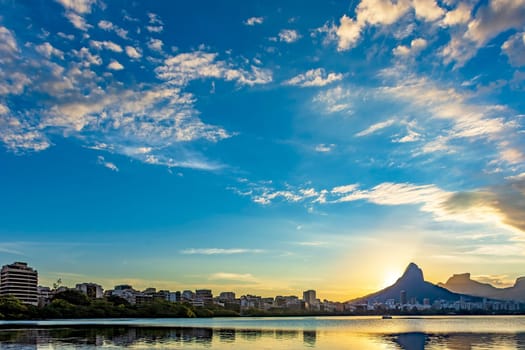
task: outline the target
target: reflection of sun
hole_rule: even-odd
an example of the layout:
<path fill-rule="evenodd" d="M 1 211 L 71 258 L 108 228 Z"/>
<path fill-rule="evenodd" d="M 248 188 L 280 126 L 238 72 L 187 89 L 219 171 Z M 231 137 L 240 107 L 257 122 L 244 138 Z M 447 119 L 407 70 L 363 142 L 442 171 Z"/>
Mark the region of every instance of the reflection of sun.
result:
<path fill-rule="evenodd" d="M 400 276 L 401 276 L 399 272 L 394 270 L 386 270 L 383 276 L 383 282 L 382 287 L 385 288 L 390 286 L 395 283 Z"/>

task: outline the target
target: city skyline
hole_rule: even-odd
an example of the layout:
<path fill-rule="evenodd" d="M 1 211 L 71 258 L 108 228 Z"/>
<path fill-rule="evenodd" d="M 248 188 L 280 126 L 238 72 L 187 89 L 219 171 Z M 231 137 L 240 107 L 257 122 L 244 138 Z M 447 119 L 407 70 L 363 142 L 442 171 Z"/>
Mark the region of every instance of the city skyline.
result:
<path fill-rule="evenodd" d="M 470 272 L 474 279 L 500 287 L 512 285 L 517 277 L 525 276 L 525 143 L 524 132 L 525 100 L 525 2 L 518 0 L 467 2 L 424 0 L 363 0 L 355 2 L 191 2 L 140 2 L 89 0 L 0 2 L 0 255 L 3 261 L 29 261 L 41 271 L 40 280 L 49 286 L 59 278 L 66 284 L 91 281 L 110 286 L 128 283 L 138 288 L 179 286 L 244 291 L 260 295 L 286 295 L 313 288 L 328 300 L 342 301 L 370 293 L 395 282 L 409 262 L 417 260 L 431 283 L 444 282 L 453 274 Z"/>

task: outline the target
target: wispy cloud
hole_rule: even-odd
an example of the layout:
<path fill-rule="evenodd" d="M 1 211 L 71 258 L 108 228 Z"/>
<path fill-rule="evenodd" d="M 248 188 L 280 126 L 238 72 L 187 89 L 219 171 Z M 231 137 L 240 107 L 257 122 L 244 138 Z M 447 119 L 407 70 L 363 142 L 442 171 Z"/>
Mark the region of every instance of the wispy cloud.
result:
<path fill-rule="evenodd" d="M 390 119 L 382 122 L 377 123 L 372 125 L 366 129 L 354 135 L 360 137 L 369 135 L 377 132 L 378 131 L 388 127 L 394 124 L 395 120 L 394 119 Z"/>
<path fill-rule="evenodd" d="M 335 144 L 319 144 L 315 146 L 314 150 L 317 152 L 323 153 L 327 153 L 333 151 L 336 146 Z"/>
<path fill-rule="evenodd" d="M 246 274 L 238 273 L 220 272 L 218 272 L 209 276 L 208 280 L 214 281 L 221 280 L 245 282 L 256 282 L 256 278 L 251 274 L 247 273 Z"/>
<path fill-rule="evenodd" d="M 332 72 L 327 74 L 324 68 L 319 68 L 315 69 L 312 69 L 302 74 L 300 74 L 288 80 L 283 83 L 285 85 L 291 85 L 303 87 L 317 87 L 324 86 L 343 79 L 344 75 L 340 73 L 334 73 Z"/>
<path fill-rule="evenodd" d="M 191 248 L 180 251 L 182 254 L 191 255 L 222 255 L 243 254 L 256 254 L 263 253 L 265 250 L 257 249 L 235 248 Z"/>
<path fill-rule="evenodd" d="M 327 113 L 350 112 L 352 107 L 351 100 L 351 94 L 349 90 L 340 86 L 338 86 L 324 91 L 320 92 L 313 98 L 313 102 L 317 103 L 322 105 Z"/>
<path fill-rule="evenodd" d="M 99 164 L 113 171 L 118 172 L 119 170 L 117 166 L 113 163 L 105 160 L 106 159 L 102 156 L 98 156 L 98 161 L 97 159 L 98 164 Z"/>

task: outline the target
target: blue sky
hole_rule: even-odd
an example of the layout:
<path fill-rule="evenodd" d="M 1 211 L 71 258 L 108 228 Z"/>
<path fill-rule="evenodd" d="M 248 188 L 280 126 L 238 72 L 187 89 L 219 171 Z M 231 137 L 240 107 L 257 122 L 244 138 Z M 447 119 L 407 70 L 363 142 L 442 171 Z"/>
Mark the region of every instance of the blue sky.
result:
<path fill-rule="evenodd" d="M 225 290 L 266 295 L 295 294 L 314 287 L 322 298 L 343 300 L 380 288 L 399 275 L 410 260 L 420 264 L 431 282 L 443 281 L 453 273 L 470 272 L 477 279 L 505 287 L 525 273 L 525 149 L 524 126 L 525 104 L 525 1 L 384 0 L 295 2 L 248 1 L 141 2 L 84 0 L 0 2 L 0 255 L 4 263 L 27 261 L 39 270 L 42 284 L 50 284 L 60 277 L 67 285 L 91 280 L 107 287 L 128 282 L 139 288 L 153 286 L 175 290 L 211 287 L 216 293 Z"/>

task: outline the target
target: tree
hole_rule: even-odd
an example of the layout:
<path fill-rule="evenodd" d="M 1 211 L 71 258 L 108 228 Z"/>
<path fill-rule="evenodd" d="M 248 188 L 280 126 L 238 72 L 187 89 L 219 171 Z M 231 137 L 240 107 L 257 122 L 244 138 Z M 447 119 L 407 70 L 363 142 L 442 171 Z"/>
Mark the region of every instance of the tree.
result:
<path fill-rule="evenodd" d="M 0 313 L 3 317 L 1 318 L 10 319 L 23 319 L 28 310 L 27 306 L 21 303 L 19 299 L 10 295 L 0 297 Z"/>
<path fill-rule="evenodd" d="M 66 301 L 74 305 L 81 305 L 85 306 L 89 305 L 91 301 L 90 300 L 85 294 L 77 290 L 72 289 L 68 289 L 68 290 L 63 291 L 56 294 L 53 298 L 53 300 L 61 299 Z"/>

